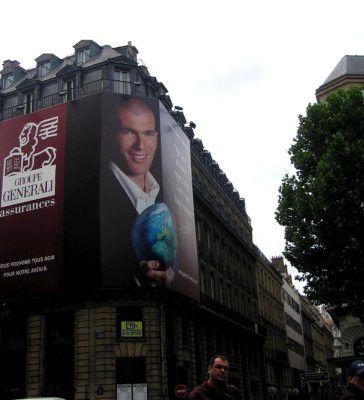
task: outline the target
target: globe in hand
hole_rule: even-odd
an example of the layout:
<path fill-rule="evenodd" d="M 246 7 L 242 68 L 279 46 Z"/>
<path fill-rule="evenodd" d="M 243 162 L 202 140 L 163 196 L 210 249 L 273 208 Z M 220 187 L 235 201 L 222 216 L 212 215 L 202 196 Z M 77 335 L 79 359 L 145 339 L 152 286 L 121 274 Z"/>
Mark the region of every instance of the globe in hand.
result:
<path fill-rule="evenodd" d="M 132 241 L 134 250 L 137 256 L 140 261 L 157 260 L 160 264 L 159 269 L 163 270 L 171 267 L 174 271 L 176 268 L 177 236 L 174 221 L 170 211 L 165 203 L 156 203 L 144 210 L 135 220 L 132 230 Z"/>

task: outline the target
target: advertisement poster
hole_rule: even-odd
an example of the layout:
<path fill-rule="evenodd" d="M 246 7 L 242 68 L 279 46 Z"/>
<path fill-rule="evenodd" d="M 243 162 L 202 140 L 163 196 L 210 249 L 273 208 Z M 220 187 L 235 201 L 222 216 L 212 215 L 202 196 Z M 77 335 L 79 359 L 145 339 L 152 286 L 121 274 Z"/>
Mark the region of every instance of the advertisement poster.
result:
<path fill-rule="evenodd" d="M 198 269 L 191 172 L 190 143 L 183 131 L 169 115 L 159 100 L 118 95 L 105 97 L 102 109 L 102 133 L 100 187 L 100 227 L 102 278 L 105 286 L 164 286 L 199 301 L 199 292 Z"/>
<path fill-rule="evenodd" d="M 173 290 L 199 302 L 199 277 L 194 213 L 190 150 L 190 141 L 159 100 L 108 93 L 99 93 L 94 95 L 0 122 L 0 293 L 5 295 L 50 293 L 58 290 L 103 287 L 161 287 Z"/>
<path fill-rule="evenodd" d="M 0 123 L 0 191 L 1 195 L 0 210 L 0 292 L 15 294 L 40 293 L 57 289 L 60 284 L 62 260 L 62 241 L 64 162 L 64 154 L 66 123 L 66 105 L 61 105 L 17 118 L 7 120 Z"/>

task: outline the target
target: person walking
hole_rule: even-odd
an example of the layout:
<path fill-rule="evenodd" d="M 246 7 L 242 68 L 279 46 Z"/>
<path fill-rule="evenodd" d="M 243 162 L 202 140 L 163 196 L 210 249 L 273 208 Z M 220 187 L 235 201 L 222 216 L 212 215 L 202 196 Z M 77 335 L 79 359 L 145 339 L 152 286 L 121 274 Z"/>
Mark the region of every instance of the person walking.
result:
<path fill-rule="evenodd" d="M 351 399 L 364 400 L 364 360 L 357 360 L 352 363 L 349 367 L 347 371 L 347 391 L 340 396 L 339 400 L 347 400 Z"/>
<path fill-rule="evenodd" d="M 206 381 L 192 390 L 189 395 L 188 400 L 243 400 L 243 397 L 236 387 L 228 384 L 229 363 L 227 357 L 223 355 L 216 355 L 211 358 L 208 368 L 208 377 Z"/>

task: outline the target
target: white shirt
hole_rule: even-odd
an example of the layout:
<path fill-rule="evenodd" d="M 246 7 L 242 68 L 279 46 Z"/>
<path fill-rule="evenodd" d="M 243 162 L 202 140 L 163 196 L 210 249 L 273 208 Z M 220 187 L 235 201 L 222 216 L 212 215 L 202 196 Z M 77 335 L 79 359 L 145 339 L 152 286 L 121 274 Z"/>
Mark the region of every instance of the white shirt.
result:
<path fill-rule="evenodd" d="M 139 214 L 141 214 L 146 208 L 155 203 L 155 200 L 160 190 L 160 186 L 150 172 L 148 171 L 145 178 L 145 184 L 146 190 L 145 192 L 128 177 L 112 160 L 109 164 L 110 169 L 116 178 L 127 194 L 129 198 Z"/>

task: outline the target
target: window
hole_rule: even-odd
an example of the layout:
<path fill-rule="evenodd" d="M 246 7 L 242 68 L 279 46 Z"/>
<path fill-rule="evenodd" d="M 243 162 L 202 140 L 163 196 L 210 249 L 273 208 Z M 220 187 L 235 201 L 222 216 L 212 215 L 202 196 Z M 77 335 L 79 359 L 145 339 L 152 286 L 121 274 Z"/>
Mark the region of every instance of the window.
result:
<path fill-rule="evenodd" d="M 290 314 L 285 313 L 285 316 L 286 324 L 298 333 L 301 334 L 302 334 L 302 329 L 300 324 L 289 315 Z"/>
<path fill-rule="evenodd" d="M 181 320 L 182 344 L 182 345 L 191 346 L 192 344 L 192 339 L 190 327 L 191 326 L 189 321 L 183 318 Z"/>
<path fill-rule="evenodd" d="M 205 294 L 205 270 L 202 266 L 200 269 L 201 278 L 200 281 L 200 285 L 201 293 Z"/>
<path fill-rule="evenodd" d="M 200 218 L 196 218 L 196 235 L 198 242 L 200 242 L 202 238 L 201 235 L 201 220 Z"/>
<path fill-rule="evenodd" d="M 80 49 L 77 53 L 77 64 L 82 64 L 88 61 L 91 57 L 90 49 L 87 46 L 86 48 Z"/>
<path fill-rule="evenodd" d="M 230 309 L 232 307 L 231 294 L 231 287 L 229 284 L 227 287 L 227 305 Z"/>
<path fill-rule="evenodd" d="M 75 92 L 76 82 L 75 78 L 71 78 L 66 80 L 65 80 L 63 84 L 63 93 L 62 91 L 64 101 L 70 101 L 75 99 Z"/>
<path fill-rule="evenodd" d="M 71 311 L 46 315 L 45 320 L 45 348 L 44 369 L 45 373 L 44 378 L 44 394 L 48 396 L 53 396 L 58 395 L 70 399 L 74 392 L 74 315 Z"/>
<path fill-rule="evenodd" d="M 47 61 L 40 64 L 39 65 L 39 75 L 41 78 L 48 74 L 50 70 L 50 61 Z"/>
<path fill-rule="evenodd" d="M 22 99 L 22 103 L 24 106 L 24 112 L 25 114 L 30 113 L 34 111 L 34 93 L 32 90 L 31 92 L 27 92 L 23 94 Z"/>
<path fill-rule="evenodd" d="M 114 74 L 114 92 L 117 93 L 127 94 L 131 94 L 130 71 L 115 69 Z"/>
<path fill-rule="evenodd" d="M 210 295 L 213 300 L 215 297 L 215 284 L 214 280 L 215 280 L 214 274 L 211 274 L 210 277 Z"/>
<path fill-rule="evenodd" d="M 14 75 L 15 74 L 11 73 L 6 75 L 3 77 L 3 89 L 6 89 L 11 86 L 14 82 Z"/>
<path fill-rule="evenodd" d="M 293 339 L 289 337 L 287 337 L 287 345 L 288 349 L 302 356 L 304 356 L 304 348 L 301 344 L 297 342 Z"/>
<path fill-rule="evenodd" d="M 206 230 L 206 236 L 207 248 L 210 249 L 211 249 L 211 231 L 208 227 Z"/>
<path fill-rule="evenodd" d="M 300 313 L 299 304 L 285 291 L 283 291 L 284 301 L 291 306 L 293 310 L 295 310 L 298 314 Z"/>
<path fill-rule="evenodd" d="M 219 299 L 221 304 L 224 304 L 224 292 L 223 288 L 224 289 L 223 281 L 224 280 L 220 279 L 219 284 Z"/>
<path fill-rule="evenodd" d="M 224 258 L 225 262 L 230 264 L 230 246 L 227 244 L 224 249 Z"/>
<path fill-rule="evenodd" d="M 215 248 L 215 253 L 217 257 L 219 256 L 220 252 L 220 243 L 219 238 L 217 234 L 214 234 Z"/>
<path fill-rule="evenodd" d="M 237 289 L 235 289 L 234 305 L 235 310 L 239 312 L 239 294 Z"/>
<path fill-rule="evenodd" d="M 251 312 L 251 301 L 249 297 L 247 299 L 247 310 L 246 308 L 248 318 L 250 318 L 252 313 Z"/>

